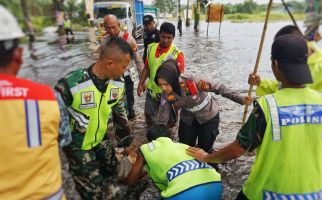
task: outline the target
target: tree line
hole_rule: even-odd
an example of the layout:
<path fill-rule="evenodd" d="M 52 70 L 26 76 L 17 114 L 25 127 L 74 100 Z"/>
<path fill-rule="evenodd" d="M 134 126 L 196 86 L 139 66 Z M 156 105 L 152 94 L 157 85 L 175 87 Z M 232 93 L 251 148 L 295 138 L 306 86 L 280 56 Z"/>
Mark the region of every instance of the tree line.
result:
<path fill-rule="evenodd" d="M 224 5 L 224 12 L 225 14 L 246 13 L 251 14 L 255 13 L 266 12 L 267 6 L 266 4 L 258 4 L 253 0 L 246 0 L 242 3 L 234 4 L 229 3 Z M 174 13 L 178 12 L 178 8 L 179 2 L 181 0 L 153 0 L 153 5 L 161 10 L 159 11 L 161 12 Z M 304 13 L 305 11 L 306 5 L 305 1 L 301 2 L 295 1 L 291 1 L 286 3 L 291 8 L 293 12 L 298 13 Z M 202 0 L 201 3 L 202 10 L 203 12 L 205 6 L 209 1 L 205 0 Z M 282 3 L 274 3 L 272 8 L 276 7 L 274 8 L 282 7 Z M 183 9 L 187 9 L 187 5 L 181 5 L 182 10 Z M 190 0 L 189 10 L 190 8 L 191 10 L 191 4 L 196 1 Z M 216 1 L 219 2 L 220 4 L 220 1 Z"/>

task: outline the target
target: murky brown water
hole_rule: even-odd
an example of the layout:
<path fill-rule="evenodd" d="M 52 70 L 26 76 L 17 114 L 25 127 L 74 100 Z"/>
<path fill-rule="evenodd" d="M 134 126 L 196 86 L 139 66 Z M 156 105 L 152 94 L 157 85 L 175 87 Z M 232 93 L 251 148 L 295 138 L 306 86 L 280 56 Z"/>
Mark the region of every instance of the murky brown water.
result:
<path fill-rule="evenodd" d="M 192 26 L 188 28 L 184 28 L 182 37 L 176 37 L 174 42 L 183 52 L 185 56 L 186 70 L 191 72 L 207 74 L 218 82 L 226 84 L 244 93 L 249 89 L 246 81 L 249 73 L 253 70 L 257 53 L 263 25 L 262 23 L 235 23 L 223 22 L 220 37 L 218 33 L 219 24 L 210 24 L 209 35 L 207 38 L 206 24 L 201 22 L 201 27 L 199 33 L 194 33 Z M 77 68 L 84 68 L 89 66 L 94 60 L 93 51 L 88 47 L 93 44 L 87 41 L 87 32 L 76 32 L 76 44 L 68 45 L 62 50 L 58 44 L 50 45 L 45 42 L 38 42 L 36 45 L 36 56 L 39 60 L 32 60 L 29 56 L 28 50 L 25 53 L 25 63 L 19 73 L 19 76 L 38 81 L 53 86 L 60 77 Z M 253 156 L 243 156 L 238 159 L 219 165 L 224 187 L 223 199 L 228 200 L 234 199 L 242 187 L 243 183 L 246 179 L 253 161 Z M 241 125 L 241 120 L 243 111 L 243 107 L 218 95 L 218 100 L 221 104 L 220 108 L 221 112 L 220 133 L 215 144 L 215 148 L 219 148 L 234 140 Z M 262 77 L 274 78 L 270 71 L 270 46 L 275 33 L 283 26 L 289 23 L 273 23 L 269 24 L 259 70 Z M 121 189 L 122 193 L 127 195 L 114 197 L 114 199 L 140 199 L 144 200 L 155 199 L 158 194 L 157 190 L 152 186 L 151 182 L 146 179 L 134 188 L 126 189 Z M 130 123 L 131 130 L 136 137 L 134 143 L 139 144 L 146 142 L 145 135 L 146 130 L 143 113 L 144 98 L 140 98 L 136 97 L 136 102 L 135 107 L 138 117 Z M 63 165 L 63 172 L 65 184 L 64 187 L 69 198 L 79 199 L 78 195 L 74 195 L 73 184 L 67 171 L 67 163 L 65 159 L 62 159 Z M 142 50 L 142 41 L 138 41 L 139 45 Z M 53 40 L 52 36 L 48 37 Z"/>

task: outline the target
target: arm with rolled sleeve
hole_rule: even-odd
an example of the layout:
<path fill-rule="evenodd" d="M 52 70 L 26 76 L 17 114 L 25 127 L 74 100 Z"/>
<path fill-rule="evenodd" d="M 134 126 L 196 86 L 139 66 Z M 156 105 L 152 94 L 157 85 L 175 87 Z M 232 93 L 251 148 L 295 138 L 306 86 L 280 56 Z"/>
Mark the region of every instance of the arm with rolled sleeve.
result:
<path fill-rule="evenodd" d="M 133 137 L 130 133 L 127 116 L 126 110 L 124 106 L 124 99 L 122 98 L 113 106 L 112 110 L 113 118 L 113 122 L 115 129 L 115 136 L 117 143 L 119 147 L 126 147 L 130 145 L 133 139 Z"/>
<path fill-rule="evenodd" d="M 140 55 L 138 47 L 136 42 L 134 38 L 130 35 L 129 34 L 128 42 L 131 46 L 134 52 L 134 61 L 136 65 L 138 72 L 139 76 L 141 76 L 141 74 L 144 68 L 144 63 Z"/>

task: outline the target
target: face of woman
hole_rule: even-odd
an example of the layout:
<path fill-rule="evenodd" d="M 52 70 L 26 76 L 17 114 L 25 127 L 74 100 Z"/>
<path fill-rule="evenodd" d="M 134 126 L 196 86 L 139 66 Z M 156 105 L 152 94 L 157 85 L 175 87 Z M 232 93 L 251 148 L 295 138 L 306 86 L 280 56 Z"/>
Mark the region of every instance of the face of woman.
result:
<path fill-rule="evenodd" d="M 173 92 L 173 90 L 171 86 L 168 82 L 161 78 L 158 78 L 158 81 L 157 79 L 159 87 L 161 88 L 163 93 L 169 94 Z"/>

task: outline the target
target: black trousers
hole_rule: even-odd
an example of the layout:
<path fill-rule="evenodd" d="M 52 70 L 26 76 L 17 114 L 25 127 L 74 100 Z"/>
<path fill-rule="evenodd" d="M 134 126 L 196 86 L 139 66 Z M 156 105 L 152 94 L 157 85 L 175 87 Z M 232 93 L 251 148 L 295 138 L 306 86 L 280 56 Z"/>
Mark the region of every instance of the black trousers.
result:
<path fill-rule="evenodd" d="M 72 35 L 74 35 L 72 29 L 68 28 L 65 28 L 65 32 L 67 35 L 68 37 L 69 33 Z"/>
<path fill-rule="evenodd" d="M 132 80 L 130 74 L 129 76 L 125 76 L 124 78 L 125 82 L 125 86 L 126 100 L 127 110 L 130 111 L 134 111 L 133 107 L 134 105 L 134 82 Z"/>
<path fill-rule="evenodd" d="M 219 124 L 219 112 L 215 117 L 203 124 L 199 124 L 199 123 L 195 118 L 191 126 L 189 126 L 183 122 L 181 121 L 180 120 L 178 133 L 179 135 L 179 141 L 190 146 L 194 146 L 196 145 L 197 137 L 198 139 L 198 144 L 197 146 L 207 152 L 211 152 L 214 143 L 219 132 L 218 128 Z"/>
<path fill-rule="evenodd" d="M 248 199 L 244 194 L 242 191 L 243 190 L 241 190 L 235 200 L 248 200 Z"/>

